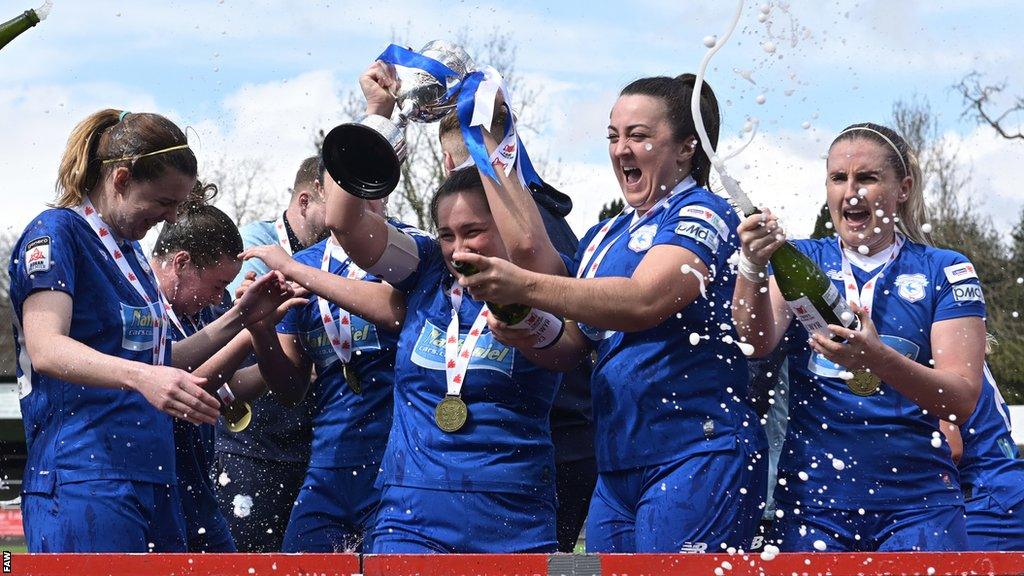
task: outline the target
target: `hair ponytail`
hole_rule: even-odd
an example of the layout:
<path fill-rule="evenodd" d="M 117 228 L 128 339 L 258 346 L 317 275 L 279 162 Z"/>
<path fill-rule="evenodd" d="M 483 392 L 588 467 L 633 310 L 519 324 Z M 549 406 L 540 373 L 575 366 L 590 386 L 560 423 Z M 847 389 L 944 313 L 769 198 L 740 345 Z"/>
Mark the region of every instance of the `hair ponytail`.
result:
<path fill-rule="evenodd" d="M 101 169 L 97 156 L 97 150 L 101 134 L 119 122 L 120 110 L 106 109 L 92 114 L 78 124 L 70 135 L 60 163 L 56 185 L 57 198 L 53 204 L 58 207 L 70 207 L 79 205 L 97 182 Z"/>

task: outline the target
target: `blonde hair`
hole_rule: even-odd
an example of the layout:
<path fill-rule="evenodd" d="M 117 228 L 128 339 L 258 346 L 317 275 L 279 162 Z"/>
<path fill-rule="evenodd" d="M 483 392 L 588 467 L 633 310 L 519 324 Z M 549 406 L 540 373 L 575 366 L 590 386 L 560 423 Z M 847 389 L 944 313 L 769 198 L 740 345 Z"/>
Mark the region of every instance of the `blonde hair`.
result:
<path fill-rule="evenodd" d="M 70 135 L 58 169 L 54 207 L 71 207 L 79 205 L 105 175 L 120 166 L 127 166 L 133 179 L 146 181 L 158 178 L 170 167 L 194 179 L 197 173 L 197 160 L 187 145 L 185 134 L 173 122 L 158 114 L 145 113 L 135 114 L 113 109 L 104 109 L 90 115 L 77 125 Z"/>
<path fill-rule="evenodd" d="M 897 229 L 913 242 L 930 245 L 931 241 L 929 235 L 923 231 L 923 224 L 929 220 L 924 195 L 924 181 L 923 174 L 917 154 L 912 150 L 906 140 L 895 131 L 887 127 L 872 123 L 858 123 L 845 128 L 833 141 L 832 146 L 841 141 L 859 138 L 870 140 L 887 150 L 886 158 L 888 163 L 896 172 L 900 181 L 909 176 L 912 181 L 911 188 L 904 202 L 900 203 L 897 209 Z"/>

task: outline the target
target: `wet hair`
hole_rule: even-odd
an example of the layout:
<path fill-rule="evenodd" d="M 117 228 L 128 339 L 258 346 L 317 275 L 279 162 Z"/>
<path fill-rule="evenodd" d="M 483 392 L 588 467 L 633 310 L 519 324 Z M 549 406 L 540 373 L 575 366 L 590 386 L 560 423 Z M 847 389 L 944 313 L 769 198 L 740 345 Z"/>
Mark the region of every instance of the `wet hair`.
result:
<path fill-rule="evenodd" d="M 314 183 L 322 178 L 322 173 L 320 169 L 321 163 L 320 156 L 313 156 L 303 160 L 296 174 L 292 190 L 292 197 L 302 191 L 310 192 L 314 197 L 318 197 L 315 191 Z"/>
<path fill-rule="evenodd" d="M 156 241 L 152 256 L 162 260 L 184 250 L 188 253 L 192 262 L 197 268 L 204 269 L 217 265 L 226 257 L 233 260 L 244 249 L 241 236 L 233 221 L 222 211 L 207 202 L 216 194 L 217 188 L 212 184 L 197 183 L 188 200 L 182 204 L 176 222 L 164 224 Z"/>
<path fill-rule="evenodd" d="M 668 120 L 672 129 L 673 139 L 680 144 L 690 137 L 697 137 L 695 122 L 690 113 L 690 102 L 696 83 L 696 75 L 687 73 L 673 78 L 664 76 L 641 78 L 630 83 L 622 89 L 619 96 L 642 95 L 658 99 L 664 103 Z M 700 108 L 706 132 L 713 147 L 717 147 L 720 129 L 720 115 L 716 96 L 708 83 L 704 81 L 700 95 Z M 707 187 L 711 163 L 709 158 L 700 145 L 699 140 L 691 162 L 691 175 L 700 187 Z"/>
<path fill-rule="evenodd" d="M 917 155 L 902 136 L 888 127 L 868 122 L 852 124 L 840 132 L 830 146 L 830 150 L 837 142 L 858 139 L 870 140 L 881 147 L 886 155 L 886 163 L 893 168 L 900 183 L 906 177 L 911 177 L 913 182 L 906 200 L 898 205 L 897 212 L 898 221 L 895 225 L 906 237 L 915 242 L 923 244 L 931 244 L 929 237 L 921 228 L 928 218 L 924 195 L 924 178 Z"/>
<path fill-rule="evenodd" d="M 452 172 L 444 181 L 435 193 L 430 203 L 430 215 L 434 228 L 438 229 L 438 213 L 440 201 L 446 197 L 461 193 L 474 193 L 479 195 L 489 210 L 489 206 L 480 175 L 475 166 L 470 166 Z"/>
<path fill-rule="evenodd" d="M 187 144 L 186 137 L 180 128 L 163 116 L 150 113 L 129 113 L 113 109 L 105 109 L 92 114 L 78 124 L 70 135 L 60 163 L 56 185 L 57 197 L 53 205 L 60 207 L 78 206 L 103 177 L 118 167 L 126 166 L 134 180 L 148 181 L 159 179 L 169 168 L 193 179 L 197 173 L 197 161 L 193 152 L 187 147 L 171 150 L 166 149 Z"/>
<path fill-rule="evenodd" d="M 453 111 L 443 117 L 439 125 L 439 140 L 442 146 L 442 150 L 448 152 L 458 162 L 468 157 L 469 152 L 463 139 L 457 113 Z M 497 107 L 490 128 L 491 134 L 495 135 L 495 139 L 500 142 L 505 130 L 508 113 L 505 107 Z M 449 142 L 448 148 L 444 145 Z"/>

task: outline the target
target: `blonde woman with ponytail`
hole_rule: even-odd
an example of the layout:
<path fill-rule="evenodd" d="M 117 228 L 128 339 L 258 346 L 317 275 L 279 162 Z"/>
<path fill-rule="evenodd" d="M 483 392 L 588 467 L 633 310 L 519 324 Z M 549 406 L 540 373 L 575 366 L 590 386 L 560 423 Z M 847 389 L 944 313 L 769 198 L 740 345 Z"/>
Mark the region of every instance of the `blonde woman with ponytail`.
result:
<path fill-rule="evenodd" d="M 110 109 L 91 114 L 72 131 L 58 172 L 56 205 L 33 218 L 14 249 L 9 269 L 18 361 L 17 369 L 28 454 L 23 486 L 23 515 L 28 549 L 33 552 L 119 552 L 184 551 L 183 523 L 176 492 L 172 416 L 194 423 L 215 423 L 221 403 L 203 388 L 205 380 L 189 374 L 242 328 L 273 311 L 287 294 L 281 278 L 267 275 L 217 325 L 176 344 L 171 355 L 165 301 L 138 242 L 156 223 L 175 220 L 178 207 L 188 197 L 196 181 L 197 163 L 183 133 L 174 123 L 157 114 L 134 114 Z"/>
<path fill-rule="evenodd" d="M 985 304 L 975 267 L 961 254 L 928 246 L 921 171 L 915 154 L 900 135 L 887 127 L 864 122 L 847 127 L 832 141 L 827 160 L 826 193 L 836 237 L 793 242 L 832 279 L 835 289 L 849 301 L 860 322 L 856 330 L 830 324 L 828 328 L 839 340 L 808 333 L 794 318 L 766 264 L 772 254 L 786 239 L 776 217 L 767 212 L 744 219 L 738 229 L 742 245 L 733 316 L 739 332 L 761 355 L 770 351 L 785 337 L 789 343 L 790 409 L 787 435 L 780 459 L 775 497 L 780 515 L 773 527 L 782 551 L 960 551 L 967 546 L 963 498 L 948 445 L 940 439 L 939 419 L 962 423 L 973 413 L 981 388 L 985 341 Z"/>

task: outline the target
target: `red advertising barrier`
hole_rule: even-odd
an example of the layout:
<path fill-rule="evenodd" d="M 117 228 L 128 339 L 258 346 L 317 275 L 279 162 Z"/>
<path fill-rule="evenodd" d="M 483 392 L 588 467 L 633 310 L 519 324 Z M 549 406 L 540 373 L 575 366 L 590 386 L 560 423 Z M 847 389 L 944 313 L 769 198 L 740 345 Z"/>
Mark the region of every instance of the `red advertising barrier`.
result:
<path fill-rule="evenodd" d="M 1024 576 L 1024 553 L 855 553 L 779 554 L 768 560 L 757 554 L 731 555 L 722 554 L 554 555 L 395 555 L 385 556 L 341 554 L 9 554 L 3 552 L 2 573 L 39 576 L 347 576 L 362 574 L 366 576 L 663 576 L 862 576 L 889 575 L 942 576 L 987 575 L 998 576 Z"/>
<path fill-rule="evenodd" d="M 19 538 L 23 538 L 22 515 L 21 509 L 12 509 L 0 510 L 0 537 Z"/>

